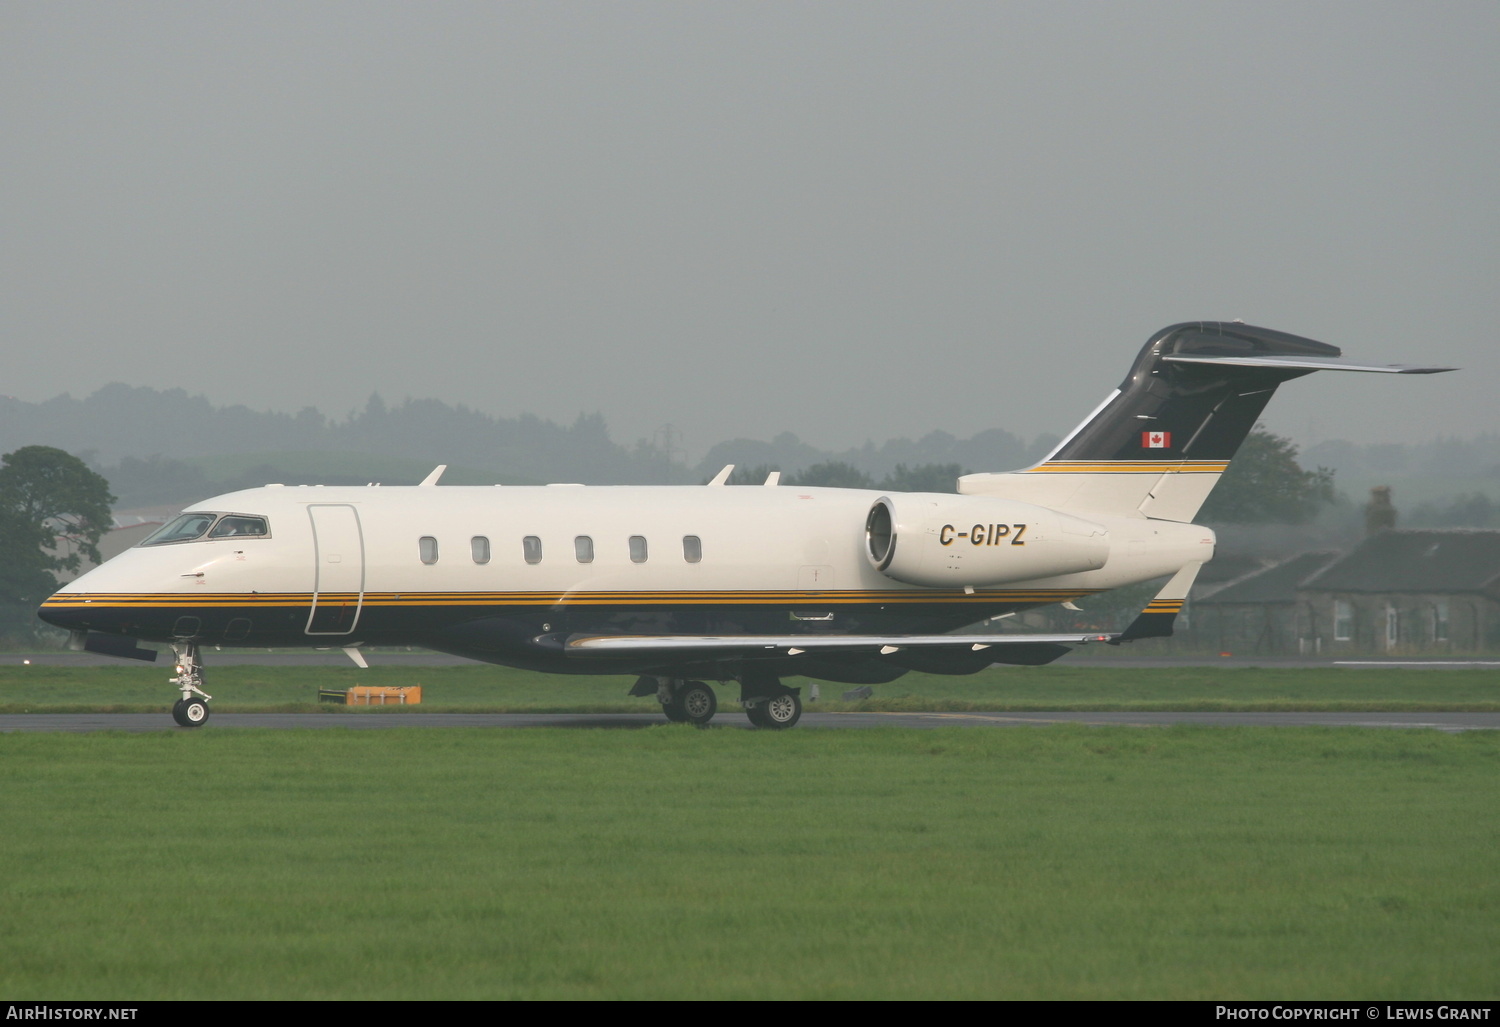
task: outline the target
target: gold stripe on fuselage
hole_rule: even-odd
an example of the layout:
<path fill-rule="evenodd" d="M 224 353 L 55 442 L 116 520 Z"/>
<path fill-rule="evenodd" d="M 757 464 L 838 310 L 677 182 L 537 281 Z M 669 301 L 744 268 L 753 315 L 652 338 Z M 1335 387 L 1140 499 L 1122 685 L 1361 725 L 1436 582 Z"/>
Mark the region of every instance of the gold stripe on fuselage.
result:
<path fill-rule="evenodd" d="M 1097 589 L 964 591 L 960 590 L 923 591 L 894 590 L 811 592 L 789 591 L 535 592 L 363 593 L 364 607 L 623 605 L 652 606 L 706 605 L 880 605 L 926 603 L 960 604 L 1017 603 L 1042 604 L 1067 601 L 1096 594 Z M 313 603 L 313 593 L 220 593 L 148 594 L 82 594 L 50 597 L 43 608 L 135 608 L 304 607 Z M 361 593 L 318 593 L 319 605 L 360 601 Z"/>
<path fill-rule="evenodd" d="M 1227 469 L 1229 461 L 1176 461 L 1142 460 L 1138 461 L 1052 461 L 1027 469 L 1021 473 L 1070 473 L 1093 474 L 1128 473 L 1132 474 L 1207 473 L 1221 474 Z"/>

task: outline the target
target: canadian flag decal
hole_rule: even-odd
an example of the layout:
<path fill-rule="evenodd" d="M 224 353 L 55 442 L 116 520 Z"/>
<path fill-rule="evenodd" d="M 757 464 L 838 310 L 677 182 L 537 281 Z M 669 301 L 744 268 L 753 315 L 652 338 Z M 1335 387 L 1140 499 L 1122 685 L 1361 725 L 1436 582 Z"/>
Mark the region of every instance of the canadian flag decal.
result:
<path fill-rule="evenodd" d="M 1160 431 L 1147 431 L 1142 433 L 1142 448 L 1171 448 L 1171 433 Z"/>

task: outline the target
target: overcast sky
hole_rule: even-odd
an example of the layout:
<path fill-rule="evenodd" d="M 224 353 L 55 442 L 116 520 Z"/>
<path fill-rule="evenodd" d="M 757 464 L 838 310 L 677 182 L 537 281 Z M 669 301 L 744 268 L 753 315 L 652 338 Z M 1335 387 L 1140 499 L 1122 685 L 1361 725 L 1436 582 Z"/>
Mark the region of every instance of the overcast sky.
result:
<path fill-rule="evenodd" d="M 601 413 L 626 443 L 673 423 L 694 457 L 719 440 L 792 431 L 818 446 L 1001 427 L 1026 436 L 1068 430 L 1114 386 L 1151 332 L 1180 320 L 1237 318 L 1333 343 L 1355 360 L 1456 362 L 1462 373 L 1426 378 L 1321 374 L 1285 387 L 1267 422 L 1305 444 L 1329 437 L 1389 441 L 1500 429 L 1500 3 L 1463 3 L 953 3 L 105 3 L 0 1 L 0 335 L 5 353 L 0 393 L 35 401 L 116 381 L 203 393 L 215 402 L 342 415 L 368 398 L 438 397 L 500 415 Z"/>

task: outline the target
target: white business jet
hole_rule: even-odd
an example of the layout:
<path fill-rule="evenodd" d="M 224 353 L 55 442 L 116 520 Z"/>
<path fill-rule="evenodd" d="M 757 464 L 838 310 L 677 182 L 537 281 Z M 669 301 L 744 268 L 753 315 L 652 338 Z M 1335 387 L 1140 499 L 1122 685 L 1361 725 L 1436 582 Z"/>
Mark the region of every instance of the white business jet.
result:
<path fill-rule="evenodd" d="M 967 675 L 993 664 L 1044 664 L 1080 645 L 1167 636 L 1200 566 L 1213 555 L 1215 535 L 1191 521 L 1280 383 L 1321 369 L 1430 374 L 1451 368 L 1344 364 L 1337 347 L 1236 322 L 1192 322 L 1165 328 L 1149 340 L 1120 386 L 1042 462 L 1019 471 L 964 475 L 955 495 L 791 486 L 727 487 L 728 467 L 704 487 L 438 487 L 442 467 L 414 487 L 266 487 L 224 494 L 195 505 L 145 541 L 61 589 L 39 608 L 42 619 L 69 630 L 74 648 L 126 658 L 156 659 L 140 640 L 170 644 L 177 661 L 175 720 L 188 727 L 209 717 L 201 646 L 342 647 L 363 666 L 362 646 L 419 646 L 491 663 L 562 673 L 637 675 L 631 695 L 656 697 L 668 719 L 705 725 L 718 709 L 713 683 L 738 682 L 738 701 L 759 728 L 790 728 L 801 715 L 800 689 L 781 683 L 786 675 L 857 684 L 888 682 L 909 670 Z M 951 633 L 980 621 L 1169 575 L 1169 582 L 1126 629 L 1110 634 Z"/>

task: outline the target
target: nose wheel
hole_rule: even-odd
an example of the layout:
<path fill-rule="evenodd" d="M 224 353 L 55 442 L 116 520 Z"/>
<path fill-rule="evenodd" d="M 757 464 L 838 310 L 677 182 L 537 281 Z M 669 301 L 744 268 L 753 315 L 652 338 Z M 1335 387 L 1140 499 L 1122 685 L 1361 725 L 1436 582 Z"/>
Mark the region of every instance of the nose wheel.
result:
<path fill-rule="evenodd" d="M 176 658 L 177 676 L 170 680 L 181 692 L 181 698 L 173 705 L 172 714 L 175 722 L 182 727 L 196 727 L 202 725 L 209 717 L 211 696 L 202 690 L 203 678 L 203 666 L 197 646 L 191 643 L 173 643 L 172 647 Z"/>
<path fill-rule="evenodd" d="M 184 727 L 195 727 L 200 725 L 209 718 L 210 710 L 208 703 L 201 698 L 179 699 L 172 708 L 172 715 L 177 724 Z"/>

